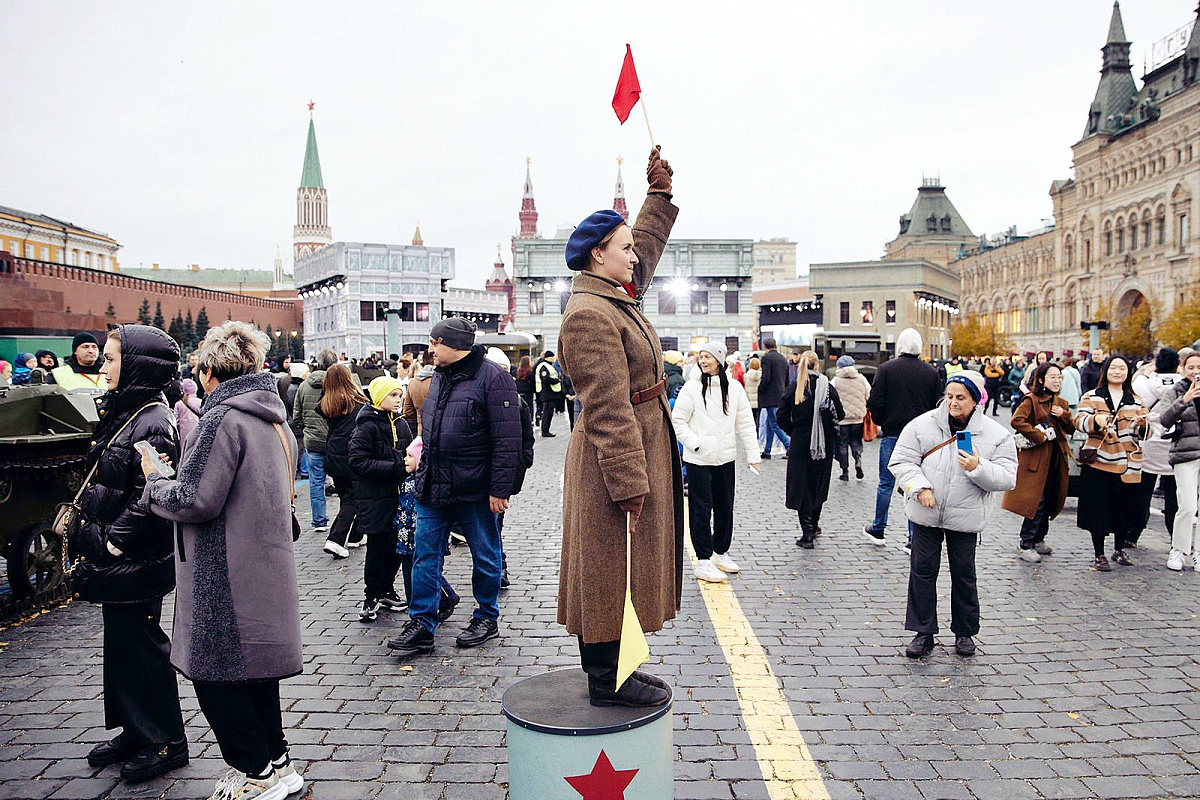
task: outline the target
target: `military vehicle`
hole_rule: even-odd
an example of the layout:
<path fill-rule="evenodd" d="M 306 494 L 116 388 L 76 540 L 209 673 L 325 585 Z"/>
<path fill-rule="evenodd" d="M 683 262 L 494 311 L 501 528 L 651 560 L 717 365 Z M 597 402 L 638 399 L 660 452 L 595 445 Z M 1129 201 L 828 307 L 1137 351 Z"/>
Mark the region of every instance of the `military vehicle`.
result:
<path fill-rule="evenodd" d="M 7 578 L 12 593 L 0 595 L 0 620 L 64 599 L 70 591 L 62 571 L 61 543 L 50 527 L 58 504 L 72 500 L 84 475 L 83 467 L 98 414 L 92 394 L 68 392 L 55 385 L 35 384 L 0 388 L 0 552 L 7 561 Z M 35 370 L 34 381 L 40 381 L 39 370 Z"/>

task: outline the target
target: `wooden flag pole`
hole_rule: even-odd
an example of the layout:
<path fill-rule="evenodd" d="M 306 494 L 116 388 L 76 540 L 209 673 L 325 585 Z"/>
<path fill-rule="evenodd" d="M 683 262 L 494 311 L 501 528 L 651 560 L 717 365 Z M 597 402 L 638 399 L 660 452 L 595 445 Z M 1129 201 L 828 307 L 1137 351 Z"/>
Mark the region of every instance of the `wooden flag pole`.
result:
<path fill-rule="evenodd" d="M 656 141 L 649 120 L 646 104 L 643 93 L 639 92 L 638 96 L 642 107 L 647 129 L 651 140 L 652 148 L 656 146 Z"/>
<path fill-rule="evenodd" d="M 631 532 L 631 513 L 627 511 L 627 558 L 626 581 L 627 591 L 631 591 L 631 553 L 632 549 Z"/>

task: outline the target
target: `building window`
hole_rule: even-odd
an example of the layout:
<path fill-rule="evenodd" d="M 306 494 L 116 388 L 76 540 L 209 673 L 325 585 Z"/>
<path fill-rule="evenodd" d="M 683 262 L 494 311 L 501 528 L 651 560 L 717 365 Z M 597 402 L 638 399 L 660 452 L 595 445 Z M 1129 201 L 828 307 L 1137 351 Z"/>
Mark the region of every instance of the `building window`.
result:
<path fill-rule="evenodd" d="M 1031 333 L 1035 333 L 1039 331 L 1039 308 L 1035 307 L 1031 307 L 1027 309 L 1027 331 Z"/>
<path fill-rule="evenodd" d="M 1105 254 L 1107 258 L 1113 255 L 1113 240 L 1111 231 L 1105 231 L 1104 235 L 1105 245 Z"/>
<path fill-rule="evenodd" d="M 1120 227 L 1117 231 L 1117 253 L 1125 253 L 1125 227 Z"/>
<path fill-rule="evenodd" d="M 566 308 L 571 296 L 571 292 L 567 291 L 563 291 L 559 293 L 560 307 L 560 314 L 565 313 Z"/>
<path fill-rule="evenodd" d="M 675 293 L 669 288 L 659 289 L 658 297 L 659 313 L 665 315 L 673 315 L 677 313 L 677 298 Z"/>
<path fill-rule="evenodd" d="M 360 301 L 360 321 L 375 321 L 375 306 L 373 301 Z"/>
<path fill-rule="evenodd" d="M 1148 248 L 1151 246 L 1152 239 L 1151 238 L 1151 223 L 1148 219 L 1142 224 L 1143 232 L 1142 238 L 1143 242 L 1143 247 Z"/>
<path fill-rule="evenodd" d="M 692 314 L 696 314 L 705 315 L 709 313 L 708 292 L 706 289 L 696 291 L 692 291 L 690 299 L 690 308 Z"/>
<path fill-rule="evenodd" d="M 1047 331 L 1051 331 L 1055 330 L 1054 321 L 1054 306 L 1051 304 L 1045 307 L 1044 317 L 1040 320 L 1043 326 L 1043 330 Z"/>
<path fill-rule="evenodd" d="M 1157 230 L 1156 243 L 1162 246 L 1165 242 L 1165 215 L 1161 215 L 1156 219 Z"/>
<path fill-rule="evenodd" d="M 726 354 L 731 355 L 740 350 L 740 341 L 738 336 L 727 336 L 725 339 Z"/>
<path fill-rule="evenodd" d="M 1015 333 L 1021 332 L 1020 309 L 1012 309 L 1009 314 L 1010 332 Z"/>
<path fill-rule="evenodd" d="M 529 312 L 531 316 L 541 316 L 544 312 L 544 297 L 543 292 L 537 291 L 531 291 L 529 294 Z"/>
<path fill-rule="evenodd" d="M 1006 316 L 1004 312 L 996 312 L 994 316 L 994 326 L 998 333 L 1006 333 Z"/>
<path fill-rule="evenodd" d="M 1091 243 L 1090 239 L 1084 239 L 1084 267 L 1090 267 L 1091 263 Z"/>
<path fill-rule="evenodd" d="M 896 301 L 887 299 L 885 307 L 885 320 L 886 324 L 895 324 L 896 320 Z"/>
<path fill-rule="evenodd" d="M 1066 265 L 1069 269 L 1073 267 L 1073 261 L 1074 249 L 1073 242 L 1068 238 L 1064 248 Z"/>
<path fill-rule="evenodd" d="M 1065 318 L 1065 323 L 1067 328 L 1075 328 L 1078 321 L 1077 318 L 1077 313 L 1076 302 L 1073 300 L 1069 300 L 1064 304 Z"/>
<path fill-rule="evenodd" d="M 1179 229 L 1178 246 L 1181 251 L 1186 248 L 1188 239 L 1188 214 L 1181 214 L 1179 217 Z"/>
<path fill-rule="evenodd" d="M 860 315 L 864 324 L 873 324 L 874 320 L 873 301 L 864 301 L 860 310 Z"/>
<path fill-rule="evenodd" d="M 416 318 L 418 322 L 426 322 L 430 321 L 430 303 L 420 302 L 416 304 Z"/>
<path fill-rule="evenodd" d="M 724 308 L 726 314 L 739 314 L 739 292 L 736 290 L 727 290 L 724 294 Z"/>
<path fill-rule="evenodd" d="M 839 321 L 841 325 L 848 325 L 850 321 L 850 302 L 841 302 L 839 305 Z"/>
<path fill-rule="evenodd" d="M 1138 225 L 1135 219 L 1130 226 L 1130 250 L 1133 251 L 1138 249 Z"/>
<path fill-rule="evenodd" d="M 663 351 L 672 350 L 678 350 L 679 342 L 678 337 L 660 337 L 660 347 Z"/>

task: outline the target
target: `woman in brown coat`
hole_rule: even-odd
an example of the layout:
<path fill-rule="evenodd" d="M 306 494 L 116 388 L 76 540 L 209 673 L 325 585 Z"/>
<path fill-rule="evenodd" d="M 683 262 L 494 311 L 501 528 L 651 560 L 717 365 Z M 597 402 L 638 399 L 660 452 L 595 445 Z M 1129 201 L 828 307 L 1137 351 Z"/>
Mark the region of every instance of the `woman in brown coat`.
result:
<path fill-rule="evenodd" d="M 671 201 L 671 169 L 655 147 L 647 168 L 649 191 L 632 231 L 616 211 L 598 211 L 579 225 L 566 246 L 567 266 L 578 271 L 559 333 L 559 353 L 584 408 L 568 445 L 563 500 L 563 538 L 557 620 L 579 639 L 582 667 L 588 674 L 592 705 L 652 706 L 664 704 L 670 696 L 665 682 L 638 671 L 619 688 L 615 684 L 625 592 L 626 535 L 627 513 L 633 521 L 632 598 L 644 631 L 657 631 L 677 613 L 681 597 L 683 537 L 682 480 L 679 456 L 668 406 L 658 333 L 641 312 L 640 299 L 649 288 L 678 211 Z"/>
<path fill-rule="evenodd" d="M 1064 506 L 1068 485 L 1067 461 L 1070 436 L 1075 430 L 1068 403 L 1058 396 L 1064 378 L 1058 365 L 1048 362 L 1038 366 L 1030 381 L 1031 392 L 1020 399 L 1012 415 L 1011 424 L 1015 432 L 1026 439 L 1033 447 L 1018 450 L 1018 468 L 1016 488 L 1005 493 L 1002 507 L 1025 518 L 1020 531 L 1020 556 L 1025 562 L 1036 563 L 1053 550 L 1045 543 L 1049 522 L 1059 514 Z"/>

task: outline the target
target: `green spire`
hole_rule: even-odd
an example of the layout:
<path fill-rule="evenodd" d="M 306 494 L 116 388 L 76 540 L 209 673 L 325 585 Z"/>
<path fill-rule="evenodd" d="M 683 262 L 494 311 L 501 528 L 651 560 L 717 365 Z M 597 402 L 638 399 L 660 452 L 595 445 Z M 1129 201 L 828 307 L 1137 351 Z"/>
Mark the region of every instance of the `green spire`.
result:
<path fill-rule="evenodd" d="M 310 117 L 305 157 L 300 187 L 305 188 L 324 188 L 319 160 L 314 123 Z"/>

